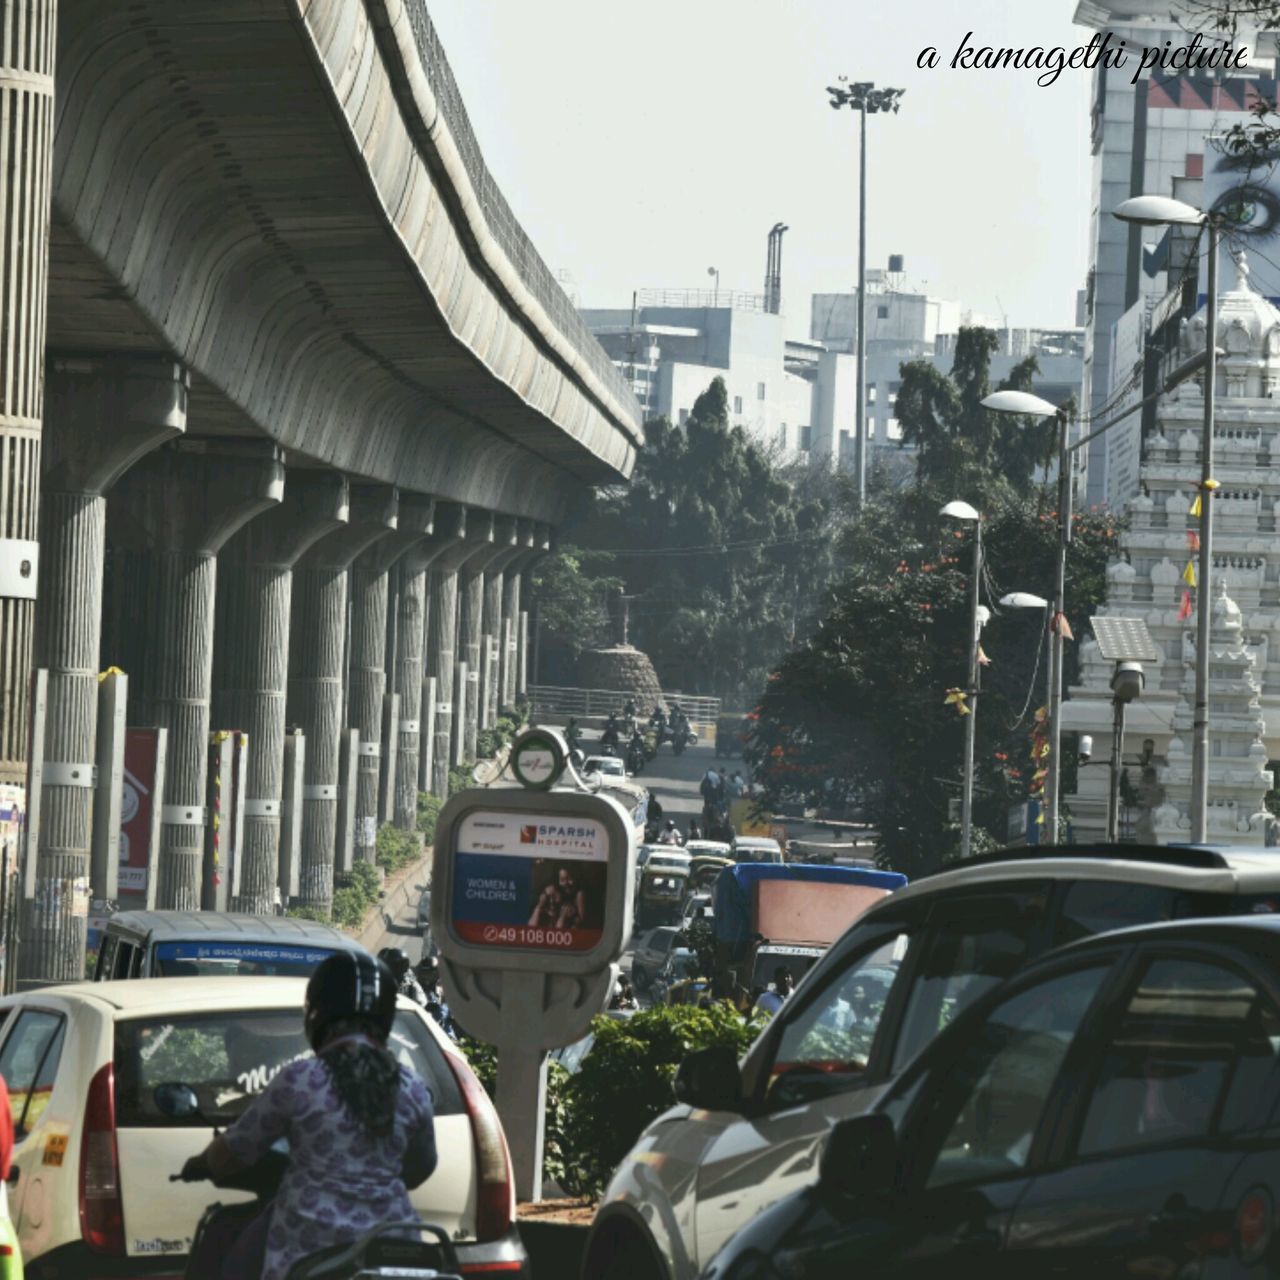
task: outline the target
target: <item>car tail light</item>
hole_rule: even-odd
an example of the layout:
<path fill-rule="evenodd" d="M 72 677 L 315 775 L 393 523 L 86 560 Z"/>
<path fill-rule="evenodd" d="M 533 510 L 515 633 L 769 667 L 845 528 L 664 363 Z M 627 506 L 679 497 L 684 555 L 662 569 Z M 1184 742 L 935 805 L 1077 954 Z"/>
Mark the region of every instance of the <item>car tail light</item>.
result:
<path fill-rule="evenodd" d="M 504 1133 L 492 1102 L 467 1063 L 458 1055 L 450 1053 L 445 1055 L 459 1086 L 471 1123 L 477 1179 L 476 1239 L 482 1243 L 499 1240 L 510 1231 L 514 1218 L 515 1202 L 510 1158 Z"/>
<path fill-rule="evenodd" d="M 120 1192 L 118 1155 L 116 1141 L 113 1064 L 107 1063 L 95 1074 L 90 1083 L 86 1104 L 80 1163 L 80 1191 L 79 1206 L 83 1239 L 90 1249 L 100 1253 L 121 1255 L 125 1253 L 123 1210 Z"/>

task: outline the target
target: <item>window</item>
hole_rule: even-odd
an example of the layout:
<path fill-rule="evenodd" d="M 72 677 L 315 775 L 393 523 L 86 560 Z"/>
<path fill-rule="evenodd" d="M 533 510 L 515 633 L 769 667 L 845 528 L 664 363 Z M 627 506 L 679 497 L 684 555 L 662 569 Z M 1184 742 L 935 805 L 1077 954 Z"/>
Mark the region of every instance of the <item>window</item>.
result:
<path fill-rule="evenodd" d="M 1037 881 L 1022 891 L 955 899 L 946 916 L 930 932 L 926 952 L 910 996 L 894 1058 L 893 1071 L 902 1070 L 961 1011 L 983 993 L 1018 970 L 1026 962 L 1030 937 L 1044 915 L 1048 894 L 1047 885 Z"/>
<path fill-rule="evenodd" d="M 1171 887 L 1106 881 L 1080 881 L 1069 886 L 1064 895 L 1062 909 L 1053 934 L 1054 947 L 1101 933 L 1133 925 L 1174 919 L 1179 893 Z"/>
<path fill-rule="evenodd" d="M 763 402 L 766 398 L 766 382 L 759 382 L 757 385 L 757 399 Z"/>
<path fill-rule="evenodd" d="M 1042 1114 L 1073 1039 L 1110 967 L 1105 964 L 1069 973 L 1041 983 L 1003 1002 L 989 1015 L 955 1063 L 948 1063 L 941 1080 L 931 1081 L 924 1094 L 939 1097 L 929 1129 L 943 1132 L 926 1186 L 933 1187 L 1015 1173 L 1025 1167 Z"/>
<path fill-rule="evenodd" d="M 889 318 L 890 310 L 887 305 L 877 305 L 877 318 L 883 320 Z"/>
<path fill-rule="evenodd" d="M 740 416 L 743 412 L 743 402 L 741 396 L 734 396 L 734 414 Z"/>
<path fill-rule="evenodd" d="M 866 1069 L 884 1008 L 910 944 L 910 935 L 903 931 L 856 958 L 786 1022 L 779 1038 L 770 1074 L 770 1096 L 788 1092 L 782 1082 L 789 1073 L 803 1071 L 811 1082 L 813 1072 L 823 1073 L 830 1078 L 832 1091 L 856 1085 L 858 1076 Z"/>
<path fill-rule="evenodd" d="M 1275 1012 L 1247 979 L 1217 964 L 1185 958 L 1153 960 L 1140 979 L 1107 1046 L 1088 1105 L 1079 1143 L 1081 1156 L 1194 1139 L 1208 1135 L 1238 1056 L 1247 1075 L 1257 1076 L 1259 1060 L 1274 1062 L 1277 1029 Z M 1234 1121 L 1248 1120 L 1248 1102 L 1237 1090 Z M 1253 1051 L 1244 1052 L 1251 1039 Z"/>
<path fill-rule="evenodd" d="M 806 425 L 799 428 L 799 439 L 798 446 L 800 451 L 807 452 L 811 449 L 812 427 Z"/>
<path fill-rule="evenodd" d="M 65 1025 L 64 1019 L 58 1015 L 38 1010 L 24 1010 L 19 1016 L 0 1053 L 0 1074 L 8 1085 L 11 1115 L 16 1139 L 21 1140 L 36 1126 L 51 1096 L 62 1049 Z"/>
<path fill-rule="evenodd" d="M 896 417 L 889 417 L 886 424 L 887 439 L 899 441 L 903 439 L 903 433 L 901 425 L 899 421 Z"/>
<path fill-rule="evenodd" d="M 876 384 L 870 384 L 867 388 L 867 401 L 868 405 L 873 405 L 876 403 L 877 395 L 877 389 Z"/>
<path fill-rule="evenodd" d="M 117 1120 L 121 1128 L 172 1127 L 204 1127 L 232 1122 L 287 1064 L 311 1054 L 299 1010 L 226 1010 L 191 1016 L 123 1020 L 116 1024 L 114 1065 Z M 420 1015 L 404 1010 L 397 1012 L 388 1046 L 401 1063 L 417 1073 L 432 1092 L 437 1115 L 461 1114 L 463 1106 L 453 1075 Z M 205 1118 L 194 1116 L 176 1120 L 161 1113 L 155 1102 L 154 1089 L 160 1083 L 185 1083 L 195 1091 Z"/>

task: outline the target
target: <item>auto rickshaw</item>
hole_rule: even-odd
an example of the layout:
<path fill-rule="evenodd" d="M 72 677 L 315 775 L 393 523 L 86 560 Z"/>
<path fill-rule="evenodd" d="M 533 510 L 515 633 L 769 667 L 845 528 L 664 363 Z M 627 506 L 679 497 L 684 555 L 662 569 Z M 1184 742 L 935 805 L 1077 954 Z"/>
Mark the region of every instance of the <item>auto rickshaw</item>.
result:
<path fill-rule="evenodd" d="M 641 873 L 637 904 L 637 924 L 641 929 L 664 924 L 679 924 L 689 872 L 686 868 L 665 864 L 654 866 L 647 865 Z M 663 863 L 662 858 L 655 861 Z"/>
<path fill-rule="evenodd" d="M 692 858 L 687 882 L 685 888 L 686 897 L 698 892 L 711 891 L 717 878 L 723 868 L 735 865 L 732 858 L 713 855 L 697 855 Z"/>

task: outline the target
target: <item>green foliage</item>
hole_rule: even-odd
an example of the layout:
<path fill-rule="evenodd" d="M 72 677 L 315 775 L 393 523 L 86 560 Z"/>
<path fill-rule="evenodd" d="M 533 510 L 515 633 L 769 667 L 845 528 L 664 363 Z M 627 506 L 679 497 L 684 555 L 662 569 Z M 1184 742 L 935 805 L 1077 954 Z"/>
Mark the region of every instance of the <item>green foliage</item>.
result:
<path fill-rule="evenodd" d="M 533 572 L 533 587 L 544 637 L 552 643 L 559 643 L 575 655 L 585 648 L 603 647 L 612 639 L 608 599 L 622 590 L 622 579 L 599 570 L 610 568 L 612 556 L 567 545 L 542 560 Z"/>
<path fill-rule="evenodd" d="M 333 900 L 332 921 L 341 927 L 358 927 L 362 925 L 369 908 L 379 901 L 382 893 L 381 882 L 377 868 L 371 863 L 357 862 L 350 871 L 336 878 Z"/>
<path fill-rule="evenodd" d="M 700 974 L 709 977 L 716 972 L 715 952 L 716 942 L 712 924 L 705 920 L 693 920 L 682 932 L 680 944 L 694 952 L 698 956 Z"/>
<path fill-rule="evenodd" d="M 426 792 L 419 792 L 417 802 L 416 828 L 428 846 L 433 843 L 439 815 L 444 803 L 443 799 Z"/>
<path fill-rule="evenodd" d="M 944 374 L 929 360 L 914 360 L 901 365 L 902 380 L 894 411 L 902 429 L 903 442 L 917 445 L 916 466 L 918 483 L 945 482 L 955 494 L 964 494 L 976 485 L 994 497 L 993 489 L 1002 488 L 1008 494 L 1027 492 L 1037 468 L 1046 467 L 1054 456 L 1058 429 L 1055 420 L 998 413 L 982 408 L 980 401 L 991 392 L 988 364 L 999 343 L 995 331 L 977 327 L 960 329 L 951 375 Z M 1033 355 L 1019 363 L 997 389 L 1031 390 L 1038 363 Z"/>
<path fill-rule="evenodd" d="M 658 418 L 645 424 L 646 441 L 629 488 L 604 491 L 593 515 L 578 532 L 579 542 L 613 553 L 612 566 L 634 598 L 630 609 L 631 641 L 652 657 L 664 687 L 734 699 L 753 695 L 770 667 L 822 606 L 824 591 L 836 574 L 835 531 L 850 502 L 847 479 L 824 466 L 784 467 L 739 428 L 730 428 L 725 383 L 717 377 L 698 400 L 682 428 Z"/>
<path fill-rule="evenodd" d="M 388 823 L 378 829 L 375 839 L 375 863 L 389 874 L 399 870 L 423 857 L 422 839 L 417 832 L 404 831 Z"/>
<path fill-rule="evenodd" d="M 324 923 L 330 923 L 330 913 L 322 907 L 300 904 L 288 907 L 285 914 L 289 917 Z"/>
<path fill-rule="evenodd" d="M 763 1023 L 756 1021 L 746 1023 L 728 1003 L 719 1003 L 705 1009 L 689 1006 L 660 1006 L 641 1011 L 622 1021 L 599 1016 L 593 1024 L 596 1039 L 579 1072 L 566 1083 L 566 1162 L 571 1166 L 575 1187 L 585 1194 L 599 1194 L 615 1167 L 651 1120 L 673 1105 L 672 1083 L 679 1063 L 692 1052 L 716 1045 L 728 1045 L 741 1057 Z"/>
<path fill-rule="evenodd" d="M 965 719 L 945 703 L 948 690 L 967 685 L 968 608 L 973 536 L 937 514 L 946 502 L 961 497 L 982 511 L 987 605 L 1014 589 L 1051 597 L 1058 543 L 1057 514 L 1045 492 L 1012 492 L 1007 475 L 1026 476 L 1020 442 L 972 409 L 985 390 L 990 341 L 970 329 L 957 356 L 958 380 L 944 386 L 922 372 L 899 394 L 898 413 L 934 460 L 923 460 L 915 488 L 873 493 L 861 518 L 847 527 L 839 541 L 839 555 L 849 567 L 832 596 L 833 606 L 804 644 L 789 654 L 763 686 L 747 756 L 774 812 L 790 804 L 865 817 L 880 833 L 879 855 L 884 863 L 913 876 L 937 868 L 957 847 L 947 801 L 958 796 Z M 1031 712 L 1043 703 L 1045 618 L 1039 611 L 1008 609 L 992 615 L 981 640 L 987 657 L 977 720 L 975 828 L 1003 832 L 1010 804 L 1024 801 L 1035 768 L 1029 760 Z M 1073 634 L 1083 636 L 1089 615 L 1105 595 L 1105 567 L 1117 548 L 1118 523 L 1105 513 L 1076 515 L 1067 565 L 1066 609 Z M 1067 643 L 1067 684 L 1075 678 L 1079 648 Z M 950 461 L 935 481 L 933 467 L 943 457 Z"/>
<path fill-rule="evenodd" d="M 729 1045 L 740 1058 L 766 1023 L 767 1016 L 756 1014 L 747 1022 L 729 1004 L 721 1002 L 708 1009 L 661 1006 L 641 1011 L 625 1021 L 599 1016 L 591 1023 L 595 1040 L 578 1073 L 570 1076 L 557 1062 L 549 1065 L 543 1176 L 554 1179 L 571 1195 L 599 1195 L 613 1170 L 651 1120 L 673 1105 L 672 1082 L 680 1062 L 690 1053 L 715 1045 Z M 496 1088 L 497 1054 L 491 1046 L 465 1038 L 460 1044 L 481 1084 L 494 1097 Z"/>

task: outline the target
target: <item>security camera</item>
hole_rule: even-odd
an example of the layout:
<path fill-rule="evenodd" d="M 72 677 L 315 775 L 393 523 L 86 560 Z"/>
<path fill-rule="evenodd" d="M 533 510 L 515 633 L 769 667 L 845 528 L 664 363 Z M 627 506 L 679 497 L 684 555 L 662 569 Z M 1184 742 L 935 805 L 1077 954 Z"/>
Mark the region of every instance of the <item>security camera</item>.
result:
<path fill-rule="evenodd" d="M 1116 666 L 1111 683 L 1114 701 L 1128 703 L 1141 696 L 1145 681 L 1142 665 L 1137 662 L 1119 662 Z"/>
<path fill-rule="evenodd" d="M 1080 735 L 1078 747 L 1078 754 L 1079 760 L 1083 763 L 1087 763 L 1092 755 L 1093 743 L 1093 739 L 1091 735 Z"/>

